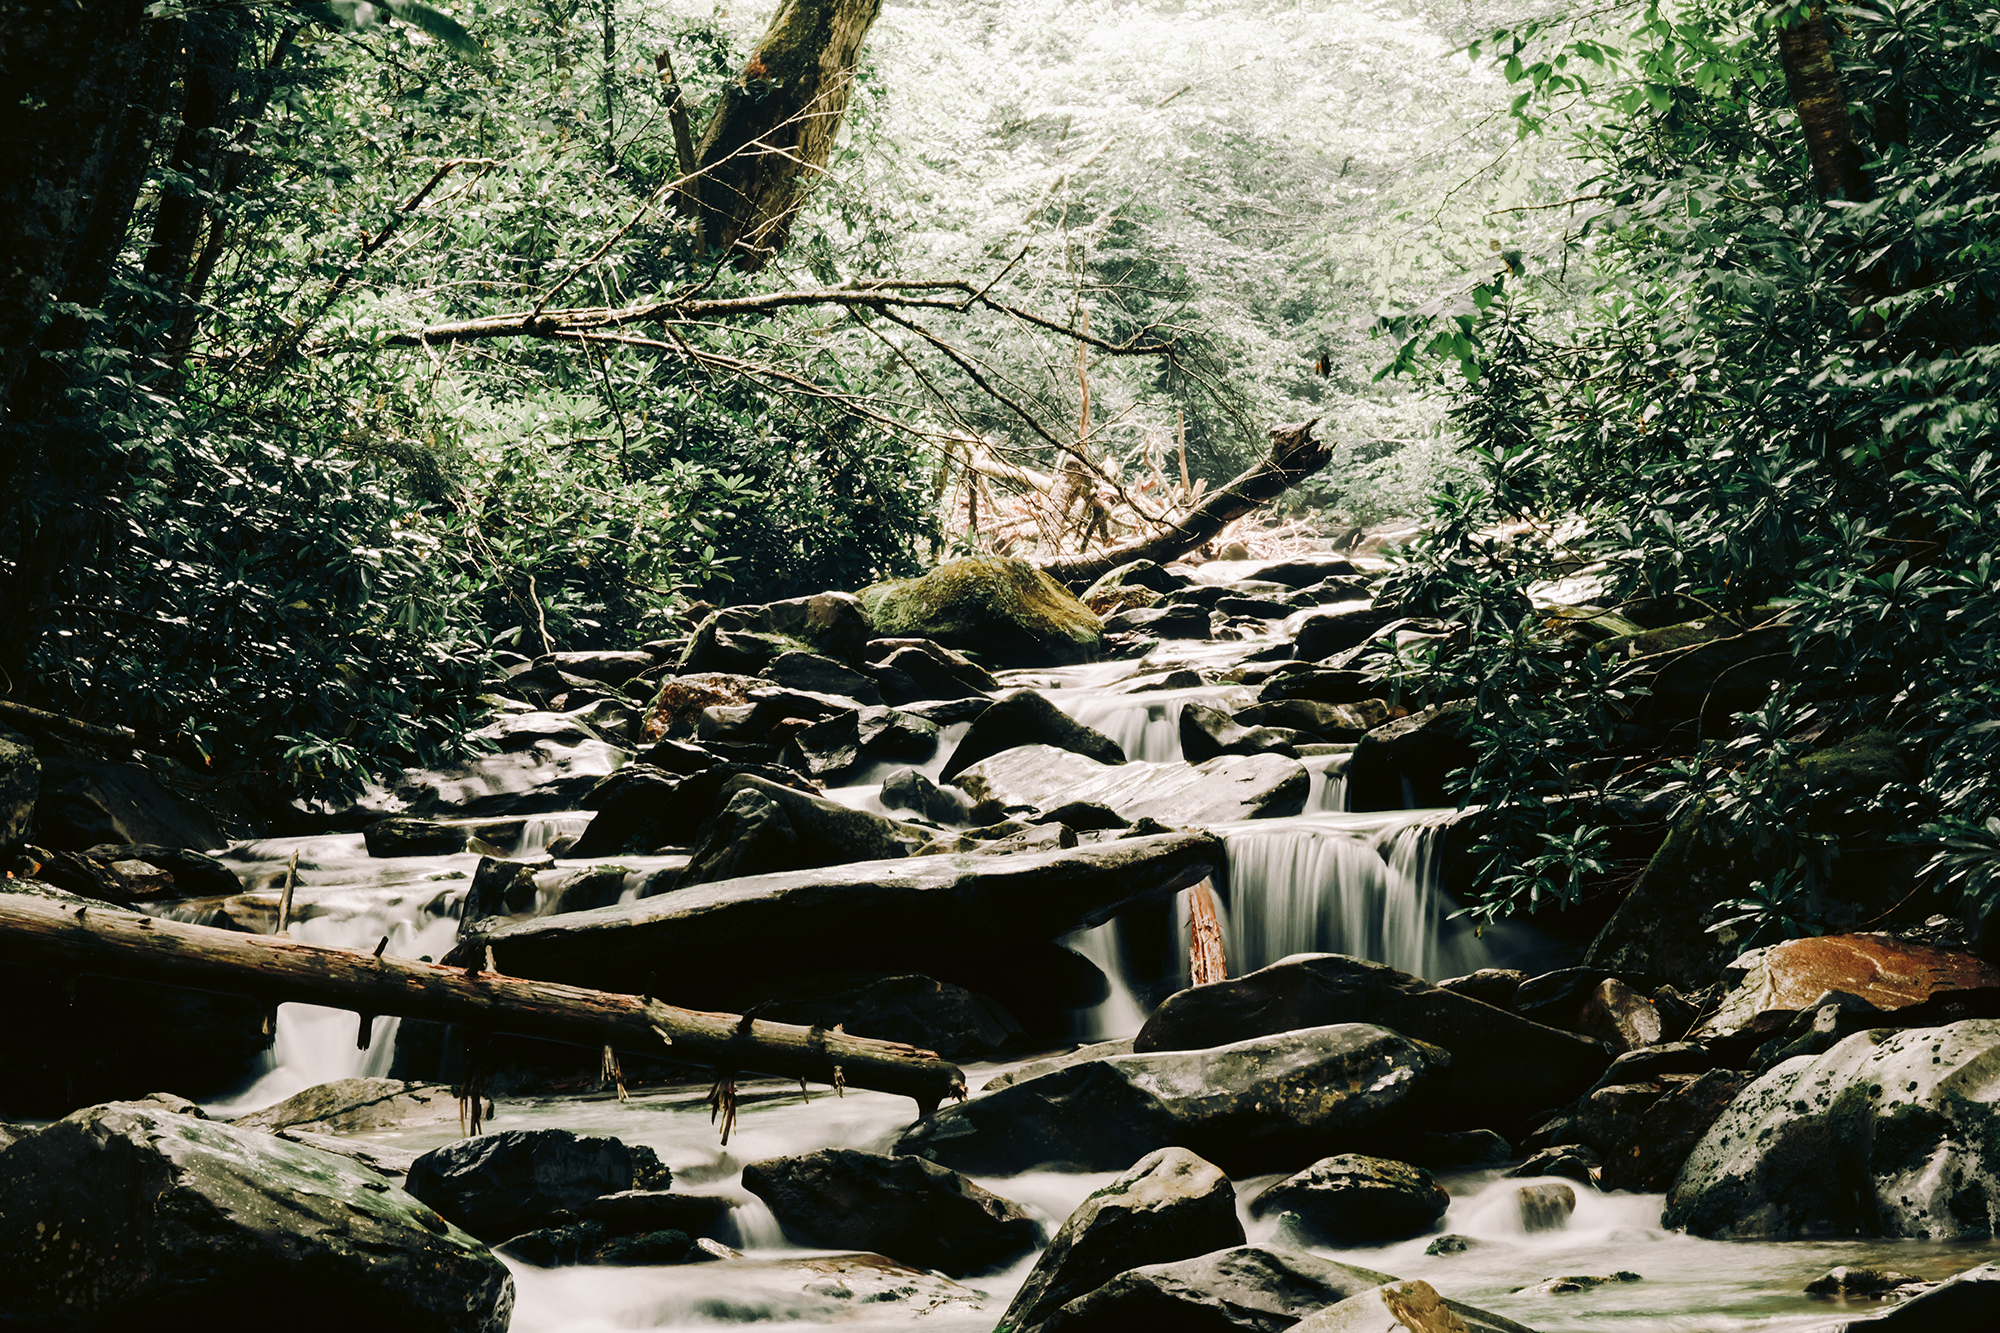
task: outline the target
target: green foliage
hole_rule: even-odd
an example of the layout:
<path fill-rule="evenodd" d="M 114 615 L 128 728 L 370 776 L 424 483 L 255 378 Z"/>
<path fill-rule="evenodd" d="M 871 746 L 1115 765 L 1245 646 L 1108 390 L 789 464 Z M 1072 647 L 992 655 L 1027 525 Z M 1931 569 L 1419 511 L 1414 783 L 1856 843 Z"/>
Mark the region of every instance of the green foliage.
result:
<path fill-rule="evenodd" d="M 2000 49 L 1988 14 L 1959 0 L 1844 6 L 1837 50 L 1876 195 L 1866 204 L 1820 203 L 1761 6 L 1634 7 L 1626 31 L 1542 24 L 1490 38 L 1506 78 L 1523 88 L 1514 110 L 1523 134 L 1564 133 L 1593 169 L 1561 235 L 1396 323 L 1400 369 L 1456 362 L 1463 373 L 1456 410 L 1484 482 L 1479 502 L 1450 499 L 1437 530 L 1409 552 L 1402 577 L 1409 595 L 1471 625 L 1465 653 L 1414 682 L 1433 691 L 1519 677 L 1523 710 L 1500 713 L 1467 780 L 1467 795 L 1542 830 L 1512 844 L 1478 910 L 1496 914 L 1568 892 L 1570 860 L 1543 874 L 1536 859 L 1571 837 L 1547 798 L 1579 789 L 1553 773 L 1617 753 L 1630 785 L 1674 785 L 1702 802 L 1717 836 L 1743 837 L 1761 859 L 1763 887 L 1739 911 L 1795 930 L 1823 921 L 1821 892 L 1836 840 L 1805 817 L 1806 790 L 1783 775 L 1792 754 L 1883 723 L 1931 752 L 1920 794 L 1898 802 L 1899 819 L 1944 845 L 1936 868 L 1979 909 L 1995 905 L 1988 822 L 2000 809 L 1994 746 L 1999 601 L 1989 556 L 2000 519 L 1994 457 L 2000 306 L 1993 199 L 2000 184 L 2000 104 L 1992 96 Z M 1506 599 L 1583 561 L 1595 561 L 1605 606 L 1672 604 L 1749 624 L 1754 608 L 1784 600 L 1788 686 L 1721 736 L 1634 728 L 1590 661 Z M 1559 544 L 1518 543 L 1480 559 L 1473 527 L 1512 514 L 1569 516 L 1575 532 Z M 1540 656 L 1550 677 L 1538 699 L 1524 658 Z M 1549 758 L 1538 768 L 1508 755 L 1530 747 Z"/>

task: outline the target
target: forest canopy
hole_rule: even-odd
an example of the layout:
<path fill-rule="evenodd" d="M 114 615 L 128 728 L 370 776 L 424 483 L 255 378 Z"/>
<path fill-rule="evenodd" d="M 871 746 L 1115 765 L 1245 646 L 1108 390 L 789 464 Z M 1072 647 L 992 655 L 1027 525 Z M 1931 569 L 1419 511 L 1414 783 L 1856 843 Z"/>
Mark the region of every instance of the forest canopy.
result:
<path fill-rule="evenodd" d="M 1744 914 L 1761 923 L 1812 918 L 1841 840 L 1797 817 L 1796 754 L 1880 724 L 1913 739 L 1922 771 L 1878 794 L 1977 898 L 2000 845 L 1995 590 L 1995 14 L 1972 0 L 1856 4 L 1630 3 L 1527 11 L 1508 4 L 806 2 L 725 7 L 679 1 L 15 4 L 3 59 L 31 114 L 7 176 L 22 222 L 0 315 L 6 401 L 0 650 L 9 696 L 305 798 L 459 745 L 496 654 L 629 645 L 668 635 L 687 606 L 859 586 L 969 550 L 1059 553 L 1109 530 L 1009 492 L 1022 477 L 1062 477 L 1163 512 L 1256 459 L 1272 423 L 1318 416 L 1341 464 L 1280 502 L 1328 535 L 1402 516 L 1427 519 L 1382 594 L 1457 628 L 1383 660 L 1410 704 L 1473 697 L 1481 719 L 1459 796 L 1485 808 L 1481 913 L 1573 901 L 1609 859 L 1602 803 L 1624 785 L 1669 790 L 1764 858 Z M 1709 616 L 1747 645 L 1743 706 L 1702 708 L 1696 729 L 1635 741 L 1647 686 L 1636 669 L 1538 612 L 1529 590 L 1583 571 L 1589 600 L 1638 626 Z M 812 52 L 843 50 L 821 96 L 781 106 L 784 15 L 816 17 Z M 737 118 L 796 127 L 782 190 L 750 184 Z"/>

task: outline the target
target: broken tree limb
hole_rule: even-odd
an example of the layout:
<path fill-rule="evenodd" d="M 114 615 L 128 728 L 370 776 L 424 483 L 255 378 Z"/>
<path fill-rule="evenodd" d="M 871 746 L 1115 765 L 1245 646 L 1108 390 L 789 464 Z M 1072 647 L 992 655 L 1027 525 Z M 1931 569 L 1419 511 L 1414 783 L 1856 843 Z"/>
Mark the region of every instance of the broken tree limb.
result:
<path fill-rule="evenodd" d="M 1231 522 L 1259 508 L 1324 467 L 1331 457 L 1330 449 L 1311 434 L 1319 418 L 1271 428 L 1272 450 L 1262 462 L 1212 493 L 1199 506 L 1155 535 L 1139 538 L 1105 550 L 1060 558 L 1042 563 L 1041 568 L 1062 583 L 1083 588 L 1118 566 L 1139 560 L 1166 563 L 1214 538 Z"/>
<path fill-rule="evenodd" d="M 255 996 L 268 1002 L 301 1002 L 446 1022 L 589 1047 L 619 1050 L 714 1068 L 726 1075 L 749 1071 L 910 1096 L 927 1115 L 946 1099 L 965 1096 L 964 1076 L 956 1066 L 915 1047 L 832 1031 L 677 1008 L 646 997 L 612 993 L 243 933 L 75 904 L 27 893 L 0 893 L 0 963 L 120 977 Z"/>

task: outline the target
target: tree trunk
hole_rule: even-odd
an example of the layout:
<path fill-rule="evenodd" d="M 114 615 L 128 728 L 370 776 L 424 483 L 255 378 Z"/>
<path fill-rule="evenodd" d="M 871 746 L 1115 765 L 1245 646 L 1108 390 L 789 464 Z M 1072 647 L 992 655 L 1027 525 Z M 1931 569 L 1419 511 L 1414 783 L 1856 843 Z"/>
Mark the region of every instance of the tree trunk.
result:
<path fill-rule="evenodd" d="M 8 89 L 9 127 L 0 137 L 0 208 L 8 222 L 0 231 L 0 417 L 20 421 L 19 387 L 38 362 L 50 301 L 60 298 L 94 306 L 102 297 L 102 276 L 93 284 L 74 280 L 92 274 L 108 276 L 140 185 L 151 146 L 152 93 L 164 90 L 165 61 L 179 35 L 179 21 L 148 17 L 146 0 L 98 0 L 85 4 L 53 0 L 0 0 L 0 79 Z M 11 438 L 0 464 L 0 492 L 14 493 L 21 445 Z"/>
<path fill-rule="evenodd" d="M 245 27 L 241 15 L 225 8 L 210 12 L 198 12 L 187 22 L 182 73 L 183 102 L 178 135 L 169 161 L 170 175 L 159 199 L 144 267 L 172 295 L 179 296 L 187 282 L 204 218 L 218 192 L 218 161 L 237 117 Z"/>
<path fill-rule="evenodd" d="M 1260 507 L 1323 468 L 1330 459 L 1330 449 L 1312 437 L 1318 418 L 1271 429 L 1272 449 L 1264 461 L 1211 494 L 1196 509 L 1160 533 L 1099 552 L 1060 558 L 1041 565 L 1055 579 L 1072 587 L 1085 587 L 1114 568 L 1141 559 L 1164 564 L 1210 540 L 1232 521 Z"/>
<path fill-rule="evenodd" d="M 812 176 L 825 166 L 848 102 L 853 75 L 867 31 L 880 12 L 881 0 L 786 0 L 736 83 L 728 88 L 705 131 L 699 149 L 705 238 L 711 247 L 728 250 L 742 271 L 757 272 L 784 244 L 793 215 Z"/>
<path fill-rule="evenodd" d="M 99 974 L 249 995 L 271 1002 L 304 1002 L 352 1009 L 362 1014 L 417 1017 L 600 1049 L 608 1045 L 627 1052 L 712 1067 L 727 1074 L 754 1072 L 910 1096 L 927 1115 L 947 1098 L 964 1098 L 964 1079 L 957 1067 L 915 1047 L 831 1031 L 677 1008 L 649 999 L 355 951 L 312 946 L 277 936 L 256 936 L 118 911 L 82 907 L 32 894 L 0 893 L 0 961 L 67 972 Z"/>
<path fill-rule="evenodd" d="M 1855 139 L 1845 88 L 1831 53 L 1828 31 L 1821 6 L 1816 5 L 1789 25 L 1778 27 L 1777 36 L 1789 94 L 1800 118 L 1807 144 L 1817 193 L 1822 199 L 1839 198 L 1863 203 L 1873 197 L 1872 182 L 1862 168 L 1863 154 Z"/>

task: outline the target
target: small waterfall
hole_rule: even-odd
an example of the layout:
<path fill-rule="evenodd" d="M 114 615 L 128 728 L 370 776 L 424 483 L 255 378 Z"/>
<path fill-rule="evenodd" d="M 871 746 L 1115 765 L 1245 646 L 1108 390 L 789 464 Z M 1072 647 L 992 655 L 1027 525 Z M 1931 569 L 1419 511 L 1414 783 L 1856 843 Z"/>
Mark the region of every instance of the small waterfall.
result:
<path fill-rule="evenodd" d="M 298 1003 L 278 1005 L 274 1041 L 263 1073 L 239 1095 L 209 1108 L 219 1114 L 240 1114 L 272 1104 L 316 1084 L 344 1078 L 386 1076 L 392 1064 L 400 1019 L 390 1016 L 374 1017 L 367 1049 L 358 1046 L 358 1017 L 349 1010 Z M 402 957 L 441 956 L 455 943 L 457 923 L 440 897 L 357 892 L 314 895 L 314 916 L 293 923 L 287 933 L 304 943 L 369 951 L 386 936 L 385 953 Z"/>
<path fill-rule="evenodd" d="M 1058 692 L 1051 697 L 1079 723 L 1094 728 L 1119 744 L 1128 759 L 1152 762 L 1174 762 L 1183 759 L 1179 733 L 1179 718 L 1187 696 L 1099 695 L 1073 703 Z"/>
<path fill-rule="evenodd" d="M 518 842 L 512 854 L 517 857 L 530 858 L 545 850 L 558 839 L 567 836 L 578 836 L 586 829 L 594 816 L 592 811 L 527 816 L 523 821 Z"/>
<path fill-rule="evenodd" d="M 1334 952 L 1370 959 L 1434 981 L 1487 964 L 1487 950 L 1472 932 L 1447 921 L 1450 904 L 1438 884 L 1437 823 L 1322 815 L 1238 824 L 1224 830 L 1229 862 L 1226 910 L 1221 914 L 1230 975 L 1241 975 L 1300 952 Z"/>
<path fill-rule="evenodd" d="M 1310 783 L 1303 813 L 1341 812 L 1346 810 L 1347 781 L 1347 767 L 1351 757 L 1351 751 L 1327 755 L 1311 755 L 1302 760 L 1308 772 Z"/>
<path fill-rule="evenodd" d="M 1144 1021 L 1145 1015 L 1124 978 L 1115 933 L 1119 924 L 1114 920 L 1063 937 L 1059 942 L 1098 966 L 1107 977 L 1110 989 L 1105 1000 L 1089 1009 L 1078 1011 L 1072 1025 L 1072 1035 L 1077 1041 L 1085 1043 L 1119 1039 L 1136 1035 Z"/>

